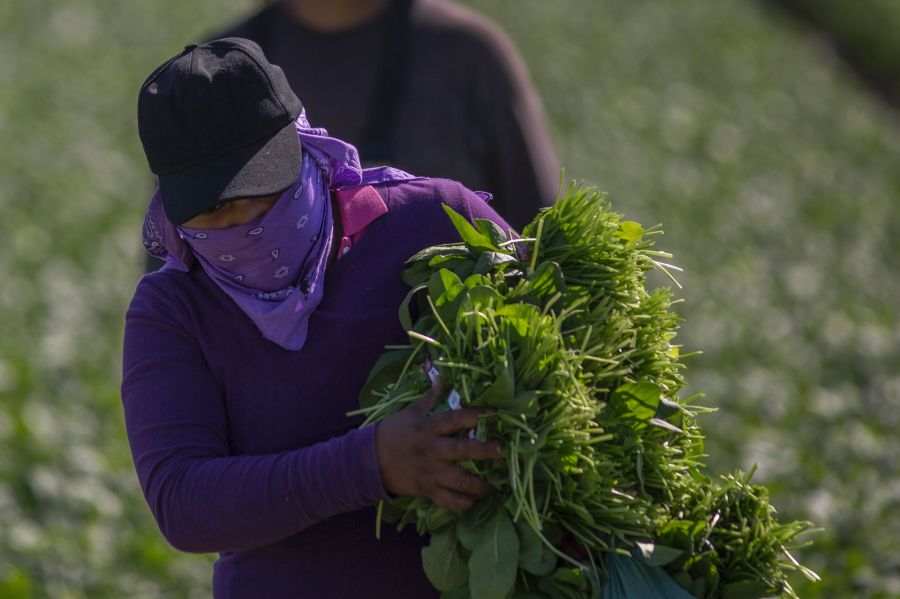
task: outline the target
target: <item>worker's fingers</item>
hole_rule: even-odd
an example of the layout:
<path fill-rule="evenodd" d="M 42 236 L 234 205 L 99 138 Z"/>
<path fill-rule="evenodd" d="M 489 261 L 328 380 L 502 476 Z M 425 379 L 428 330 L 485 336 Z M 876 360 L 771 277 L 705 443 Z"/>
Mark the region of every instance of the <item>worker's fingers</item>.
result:
<path fill-rule="evenodd" d="M 433 446 L 434 457 L 447 461 L 497 459 L 503 456 L 500 444 L 495 441 L 482 442 L 477 440 L 445 437 L 434 439 Z"/>
<path fill-rule="evenodd" d="M 456 492 L 475 496 L 480 495 L 489 491 L 493 488 L 491 484 L 479 477 L 454 464 L 448 463 L 443 463 L 433 469 L 433 481 L 435 485 Z"/>
<path fill-rule="evenodd" d="M 437 487 L 430 493 L 429 498 L 437 505 L 456 512 L 462 512 L 468 510 L 474 505 L 475 497 L 461 493 L 442 487 Z"/>
<path fill-rule="evenodd" d="M 435 380 L 430 389 L 424 393 L 422 397 L 410 406 L 419 413 L 426 413 L 432 409 L 437 398 L 441 396 L 443 392 L 443 386 L 439 376 L 435 378 Z"/>
<path fill-rule="evenodd" d="M 438 435 L 449 435 L 457 432 L 463 430 L 471 429 L 477 426 L 479 418 L 483 411 L 470 408 L 465 408 L 457 410 L 452 410 L 433 415 L 430 419 L 431 430 Z"/>

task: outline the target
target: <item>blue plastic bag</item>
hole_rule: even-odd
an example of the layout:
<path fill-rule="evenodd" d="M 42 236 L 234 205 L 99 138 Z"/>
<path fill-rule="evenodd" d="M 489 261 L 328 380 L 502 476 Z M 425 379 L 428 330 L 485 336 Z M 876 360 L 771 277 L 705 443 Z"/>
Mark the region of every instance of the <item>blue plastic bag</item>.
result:
<path fill-rule="evenodd" d="M 611 553 L 606 556 L 605 562 L 609 578 L 603 588 L 603 599 L 695 599 L 679 585 L 660 567 L 647 565 L 639 552 L 633 552 L 632 557 Z"/>

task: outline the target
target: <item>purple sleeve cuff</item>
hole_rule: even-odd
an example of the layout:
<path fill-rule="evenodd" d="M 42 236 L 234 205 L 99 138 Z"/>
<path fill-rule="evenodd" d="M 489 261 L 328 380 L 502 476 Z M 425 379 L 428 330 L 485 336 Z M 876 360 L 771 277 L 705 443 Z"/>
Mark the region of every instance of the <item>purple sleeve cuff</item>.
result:
<path fill-rule="evenodd" d="M 359 469 L 358 476 L 361 491 L 367 499 L 374 501 L 389 501 L 391 497 L 384 488 L 377 459 L 375 437 L 378 424 L 353 431 L 349 434 L 355 438 L 359 448 Z"/>
<path fill-rule="evenodd" d="M 296 525 L 298 530 L 342 512 L 355 510 L 389 498 L 382 483 L 375 450 L 375 426 L 362 429 L 355 429 L 327 441 L 293 452 L 290 482 L 289 486 L 297 516 Z"/>

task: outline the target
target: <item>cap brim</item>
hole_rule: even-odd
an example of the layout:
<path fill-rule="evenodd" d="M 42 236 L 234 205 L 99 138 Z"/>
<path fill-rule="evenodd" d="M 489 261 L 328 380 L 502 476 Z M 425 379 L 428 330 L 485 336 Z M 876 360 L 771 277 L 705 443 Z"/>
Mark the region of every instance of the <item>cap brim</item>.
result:
<path fill-rule="evenodd" d="M 175 224 L 181 224 L 223 202 L 236 199 L 265 196 L 280 192 L 291 186 L 299 176 L 301 161 L 301 145 L 293 120 L 271 138 L 232 151 L 222 156 L 198 166 L 158 176 L 160 192 L 167 218 Z"/>

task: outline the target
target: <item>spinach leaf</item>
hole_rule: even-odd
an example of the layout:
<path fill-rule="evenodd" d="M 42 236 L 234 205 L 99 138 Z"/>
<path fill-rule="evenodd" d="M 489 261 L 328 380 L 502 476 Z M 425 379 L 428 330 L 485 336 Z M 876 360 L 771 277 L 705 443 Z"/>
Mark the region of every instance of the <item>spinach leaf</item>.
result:
<path fill-rule="evenodd" d="M 468 568 L 460 555 L 454 530 L 450 527 L 441 533 L 432 535 L 428 546 L 422 549 L 422 561 L 425 572 L 429 580 L 436 589 L 443 591 L 449 591 L 464 585 L 469 576 Z"/>
<path fill-rule="evenodd" d="M 480 232 L 464 217 L 456 212 L 447 205 L 442 205 L 443 209 L 448 215 L 463 241 L 471 250 L 479 250 L 500 251 L 500 249 L 494 245 L 489 237 Z"/>
<path fill-rule="evenodd" d="M 473 599 L 496 599 L 506 597 L 514 587 L 519 553 L 519 540 L 514 527 L 506 510 L 500 508 L 485 525 L 469 559 L 469 588 Z"/>

